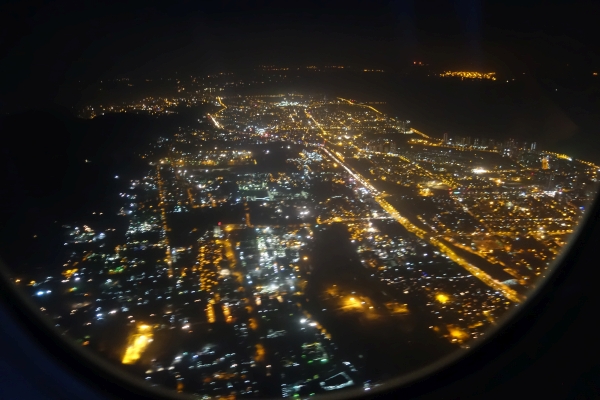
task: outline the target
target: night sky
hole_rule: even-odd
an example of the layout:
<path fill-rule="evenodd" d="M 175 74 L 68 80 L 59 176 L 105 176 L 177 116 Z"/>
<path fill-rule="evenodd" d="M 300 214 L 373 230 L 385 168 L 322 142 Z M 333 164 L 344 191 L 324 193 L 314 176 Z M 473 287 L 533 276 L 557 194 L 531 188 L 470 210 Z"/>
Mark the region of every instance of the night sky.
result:
<path fill-rule="evenodd" d="M 6 112 L 64 102 L 67 87 L 78 82 L 94 82 L 104 78 L 152 73 L 195 73 L 252 68 L 259 64 L 307 64 L 330 63 L 358 64 L 393 69 L 415 58 L 452 68 L 486 69 L 533 72 L 550 64 L 566 60 L 591 67 L 600 65 L 600 56 L 596 18 L 600 13 L 600 2 L 518 1 L 486 2 L 474 0 L 437 1 L 246 1 L 242 0 L 169 2 L 143 1 L 60 1 L 32 2 L 13 1 L 2 5 L 2 42 L 0 111 Z"/>

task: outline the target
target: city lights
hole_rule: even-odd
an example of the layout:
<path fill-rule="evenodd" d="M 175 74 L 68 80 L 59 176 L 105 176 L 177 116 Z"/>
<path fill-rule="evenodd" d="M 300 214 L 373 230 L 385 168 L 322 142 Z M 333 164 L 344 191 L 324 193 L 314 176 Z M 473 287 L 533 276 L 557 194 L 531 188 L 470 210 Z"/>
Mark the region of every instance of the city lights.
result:
<path fill-rule="evenodd" d="M 213 75 L 172 81 L 181 97 L 146 98 L 128 103 L 96 106 L 85 115 L 92 118 L 104 112 L 141 112 L 159 117 L 189 105 L 205 105 L 193 124 L 164 133 L 139 151 L 146 170 L 128 181 L 133 172 L 122 169 L 109 180 L 120 187 L 114 196 L 116 216 L 96 206 L 81 221 L 65 222 L 59 244 L 63 253 L 56 268 L 18 276 L 46 314 L 56 317 L 57 327 L 90 350 L 118 358 L 151 383 L 167 382 L 174 390 L 218 397 L 255 397 L 267 382 L 276 381 L 282 397 L 302 398 L 356 385 L 369 391 L 379 384 L 365 367 L 393 358 L 385 367 L 412 369 L 419 361 L 404 362 L 400 350 L 410 346 L 431 349 L 432 356 L 442 357 L 459 348 L 467 349 L 519 304 L 545 276 L 594 197 L 600 165 L 540 149 L 515 137 L 501 139 L 448 134 L 435 138 L 412 126 L 411 121 L 384 113 L 385 99 L 356 100 L 312 94 L 284 93 L 242 95 L 228 90 L 245 80 L 227 71 Z M 274 75 L 342 70 L 338 65 L 301 67 L 259 66 L 261 82 Z M 495 73 L 447 72 L 440 76 L 474 80 L 496 80 Z M 354 69 L 364 77 L 384 74 L 376 68 Z M 414 62 L 415 68 L 424 73 L 428 64 Z M 30 233 L 38 242 L 45 233 L 40 230 Z M 66 313 L 54 308 L 62 300 Z"/>

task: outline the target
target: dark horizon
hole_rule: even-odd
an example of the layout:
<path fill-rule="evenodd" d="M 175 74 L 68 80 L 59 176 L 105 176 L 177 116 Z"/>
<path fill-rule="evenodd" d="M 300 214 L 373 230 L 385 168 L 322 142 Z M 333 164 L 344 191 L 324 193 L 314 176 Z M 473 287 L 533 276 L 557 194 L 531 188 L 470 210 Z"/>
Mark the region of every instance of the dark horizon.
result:
<path fill-rule="evenodd" d="M 287 3 L 268 1 L 254 3 L 240 0 L 205 4 L 129 2 L 79 3 L 64 1 L 32 7 L 16 2 L 6 7 L 4 14 L 14 23 L 4 25 L 5 56 L 1 62 L 3 94 L 0 100 L 0 107 L 4 112 L 37 107 L 41 104 L 64 102 L 65 90 L 81 82 L 87 84 L 119 76 L 140 76 L 146 74 L 200 74 L 262 64 L 295 65 L 340 63 L 370 66 L 394 71 L 416 59 L 444 68 L 453 69 L 499 70 L 507 73 L 551 74 L 563 63 L 587 70 L 600 66 L 600 55 L 593 17 L 600 10 L 597 3 L 587 1 L 571 3 L 566 7 L 560 3 L 522 2 L 503 2 L 501 6 L 486 2 L 465 0 L 422 4 L 418 2 L 317 2 Z"/>

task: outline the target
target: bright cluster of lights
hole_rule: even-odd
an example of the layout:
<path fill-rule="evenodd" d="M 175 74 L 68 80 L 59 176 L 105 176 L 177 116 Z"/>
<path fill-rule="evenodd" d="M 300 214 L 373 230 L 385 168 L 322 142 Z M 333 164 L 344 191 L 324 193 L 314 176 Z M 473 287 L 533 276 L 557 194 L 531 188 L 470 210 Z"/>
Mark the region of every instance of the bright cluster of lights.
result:
<path fill-rule="evenodd" d="M 551 155 L 557 158 L 569 161 L 572 161 L 572 158 L 565 154 L 563 154 L 551 152 L 543 151 L 545 152 L 541 152 L 545 154 Z"/>
<path fill-rule="evenodd" d="M 472 71 L 446 71 L 439 76 L 441 77 L 459 77 L 462 79 L 481 79 L 496 80 L 495 72 L 484 73 Z"/>
<path fill-rule="evenodd" d="M 129 345 L 126 350 L 125 354 L 122 360 L 122 364 L 133 364 L 139 359 L 146 348 L 153 340 L 152 327 L 145 324 L 140 324 L 137 329 L 137 333 L 133 334 L 130 338 Z"/>

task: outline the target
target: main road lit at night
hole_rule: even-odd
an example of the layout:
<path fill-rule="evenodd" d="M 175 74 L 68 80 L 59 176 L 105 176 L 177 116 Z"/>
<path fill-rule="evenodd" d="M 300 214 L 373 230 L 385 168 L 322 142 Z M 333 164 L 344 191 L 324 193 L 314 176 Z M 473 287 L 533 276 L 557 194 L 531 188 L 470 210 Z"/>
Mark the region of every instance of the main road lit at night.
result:
<path fill-rule="evenodd" d="M 364 186 L 374 197 L 381 207 L 406 229 L 437 248 L 451 260 L 467 270 L 470 273 L 495 290 L 501 292 L 508 300 L 519 303 L 524 299 L 516 293 L 517 292 L 506 285 L 494 279 L 489 275 L 463 258 L 459 256 L 447 246 L 437 239 L 433 237 L 429 237 L 423 229 L 417 227 L 404 217 L 391 205 L 384 199 L 382 194 L 376 189 L 363 177 L 358 172 L 354 171 L 338 157 L 326 148 L 323 148 L 324 152 L 333 160 L 344 168 L 350 175 Z M 322 127 L 315 121 L 315 122 L 324 134 L 325 132 Z"/>

